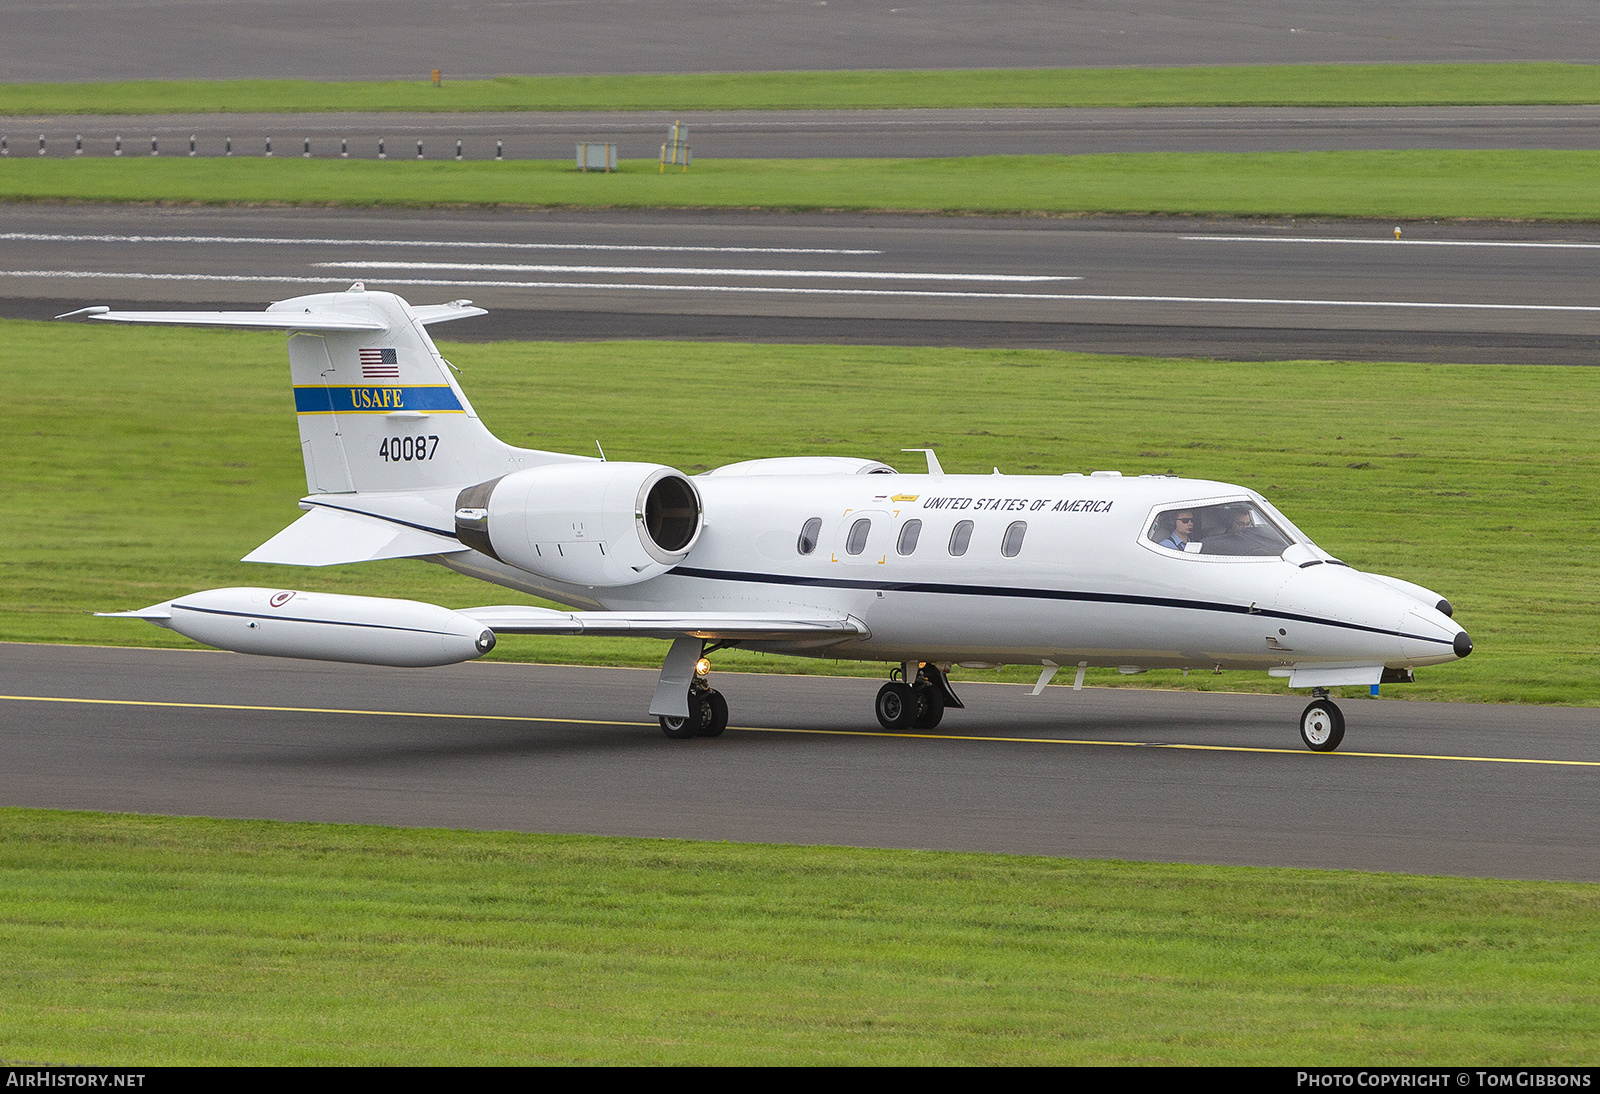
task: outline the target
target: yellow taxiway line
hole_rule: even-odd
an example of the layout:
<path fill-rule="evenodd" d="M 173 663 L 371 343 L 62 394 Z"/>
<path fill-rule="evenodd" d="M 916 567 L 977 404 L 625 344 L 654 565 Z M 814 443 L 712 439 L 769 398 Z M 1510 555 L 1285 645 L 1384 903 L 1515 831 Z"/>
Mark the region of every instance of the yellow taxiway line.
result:
<path fill-rule="evenodd" d="M 892 732 L 877 730 L 808 729 L 773 727 L 729 727 L 742 732 L 752 732 L 993 743 L 1116 747 L 1356 758 L 1373 758 L 1584 767 L 1600 767 L 1600 761 L 1432 754 L 1346 751 L 1318 754 L 1307 749 L 1083 739 L 981 735 Z M 307 713 L 408 718 L 638 727 L 655 725 L 649 722 L 516 715 L 355 709 L 36 696 L 0 695 L 2 701 L 289 713 Z"/>
<path fill-rule="evenodd" d="M 623 726 L 649 726 L 657 723 L 643 722 L 490 714 L 424 712 L 210 703 L 127 700 L 37 696 L 0 695 L 0 700 L 12 701 L 173 708 L 229 710 L 283 713 L 311 713 L 345 715 L 363 715 L 407 718 L 448 719 Z"/>

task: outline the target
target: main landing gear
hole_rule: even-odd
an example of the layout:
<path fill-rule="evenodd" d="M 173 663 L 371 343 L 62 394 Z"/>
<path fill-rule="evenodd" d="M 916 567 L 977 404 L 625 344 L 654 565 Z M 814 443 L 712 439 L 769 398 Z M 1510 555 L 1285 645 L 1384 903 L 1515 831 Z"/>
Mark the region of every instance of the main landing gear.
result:
<path fill-rule="evenodd" d="M 702 677 L 697 677 L 696 686 L 691 687 L 689 694 L 689 714 L 683 717 L 664 715 L 659 716 L 659 721 L 665 736 L 674 739 L 686 739 L 694 737 L 718 737 L 727 729 L 729 714 L 728 705 L 722 694 L 709 686 Z"/>
<path fill-rule="evenodd" d="M 881 726 L 887 731 L 896 732 L 912 729 L 933 729 L 939 725 L 947 708 L 961 708 L 963 704 L 955 694 L 942 670 L 936 665 L 929 663 L 908 662 L 896 671 L 896 677 L 884 685 L 877 694 L 874 709 Z"/>
<path fill-rule="evenodd" d="M 727 728 L 729 715 L 728 706 L 723 696 L 710 685 L 707 679 L 710 669 L 705 642 L 697 638 L 682 638 L 674 641 L 665 661 L 649 711 L 658 717 L 663 733 L 673 739 L 720 736 Z"/>
<path fill-rule="evenodd" d="M 1333 752 L 1342 741 L 1345 730 L 1344 718 L 1338 706 L 1329 699 L 1329 692 L 1324 688 L 1314 688 L 1312 701 L 1305 709 L 1300 718 L 1300 734 L 1307 747 L 1315 751 L 1324 752 Z"/>

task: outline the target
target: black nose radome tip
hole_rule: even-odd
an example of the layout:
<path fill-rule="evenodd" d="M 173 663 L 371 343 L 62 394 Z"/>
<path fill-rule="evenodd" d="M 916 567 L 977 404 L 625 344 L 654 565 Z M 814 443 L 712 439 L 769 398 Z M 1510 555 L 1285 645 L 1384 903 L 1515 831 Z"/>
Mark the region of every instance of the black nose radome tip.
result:
<path fill-rule="evenodd" d="M 478 637 L 476 641 L 476 646 L 480 653 L 489 653 L 496 645 L 496 637 L 491 630 L 485 629 Z M 1458 650 L 1460 645 L 1460 641 L 1458 638 L 1457 645 Z M 1467 644 L 1470 650 L 1470 642 Z"/>
<path fill-rule="evenodd" d="M 1453 617 L 1453 607 L 1447 599 L 1441 599 L 1436 606 L 1436 610 L 1448 617 Z"/>
<path fill-rule="evenodd" d="M 1453 644 L 1453 650 L 1458 658 L 1463 658 L 1469 655 L 1473 649 L 1473 644 L 1469 636 L 1465 631 L 1460 631 L 1455 637 Z"/>

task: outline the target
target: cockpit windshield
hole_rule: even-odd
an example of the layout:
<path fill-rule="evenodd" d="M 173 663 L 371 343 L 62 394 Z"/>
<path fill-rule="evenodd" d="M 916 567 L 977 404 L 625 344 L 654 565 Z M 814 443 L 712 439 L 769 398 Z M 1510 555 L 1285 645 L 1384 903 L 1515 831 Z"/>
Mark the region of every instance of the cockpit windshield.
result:
<path fill-rule="evenodd" d="M 1247 500 L 1220 504 L 1181 507 L 1164 510 L 1157 515 L 1148 533 L 1149 540 L 1166 549 L 1193 554 L 1229 556 L 1279 556 L 1293 541 L 1268 516 L 1259 506 Z"/>

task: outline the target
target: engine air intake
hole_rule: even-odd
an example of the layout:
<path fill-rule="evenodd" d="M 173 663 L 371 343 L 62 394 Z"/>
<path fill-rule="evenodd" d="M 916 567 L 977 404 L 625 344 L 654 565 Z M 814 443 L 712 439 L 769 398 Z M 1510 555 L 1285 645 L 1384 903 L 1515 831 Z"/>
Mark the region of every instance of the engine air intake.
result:
<path fill-rule="evenodd" d="M 700 526 L 700 509 L 697 495 L 686 479 L 669 475 L 660 479 L 649 488 L 645 502 L 643 515 L 646 533 L 659 549 L 670 554 L 684 551 L 694 539 Z"/>

